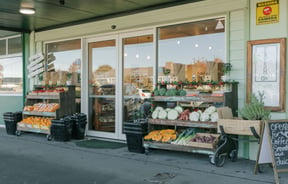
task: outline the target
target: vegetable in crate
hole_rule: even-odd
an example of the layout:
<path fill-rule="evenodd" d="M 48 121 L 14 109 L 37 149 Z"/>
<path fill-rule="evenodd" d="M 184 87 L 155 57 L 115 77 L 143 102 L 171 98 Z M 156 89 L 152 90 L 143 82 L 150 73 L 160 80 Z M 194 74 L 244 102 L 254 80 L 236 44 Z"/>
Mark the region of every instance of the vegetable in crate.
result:
<path fill-rule="evenodd" d="M 159 95 L 161 96 L 165 96 L 166 92 L 166 89 L 164 88 L 160 88 L 159 91 Z"/>
<path fill-rule="evenodd" d="M 174 109 L 171 109 L 169 110 L 167 115 L 169 120 L 176 120 L 177 119 L 179 115 L 178 111 Z"/>
<path fill-rule="evenodd" d="M 189 120 L 189 116 L 190 112 L 189 109 L 184 110 L 182 113 L 180 113 L 178 120 Z"/>
<path fill-rule="evenodd" d="M 189 120 L 192 121 L 199 121 L 200 115 L 200 113 L 195 111 L 194 111 L 190 113 L 189 116 Z"/>
<path fill-rule="evenodd" d="M 167 119 L 167 112 L 164 110 L 160 110 L 158 114 L 158 118 L 161 119 Z"/>

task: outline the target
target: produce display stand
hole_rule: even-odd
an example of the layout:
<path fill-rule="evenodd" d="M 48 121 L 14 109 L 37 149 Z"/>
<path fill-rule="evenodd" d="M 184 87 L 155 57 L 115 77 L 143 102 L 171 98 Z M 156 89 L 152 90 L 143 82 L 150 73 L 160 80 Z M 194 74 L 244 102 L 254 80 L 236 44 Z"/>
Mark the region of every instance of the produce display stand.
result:
<path fill-rule="evenodd" d="M 189 145 L 182 145 L 166 143 L 162 143 L 150 141 L 144 141 L 144 146 L 146 155 L 149 151 L 149 148 L 177 151 L 189 152 L 207 154 L 214 154 L 216 142 L 212 144 L 204 143 L 200 143 L 194 142 Z M 154 125 L 174 126 L 175 128 L 180 127 L 185 127 L 202 128 L 215 129 L 216 131 L 217 126 L 217 122 L 205 121 L 207 122 L 193 121 L 172 120 L 171 120 L 149 119 L 148 118 L 148 122 L 149 126 Z"/>
<path fill-rule="evenodd" d="M 68 88 L 67 90 L 59 91 L 54 91 L 50 89 L 42 90 L 41 92 L 37 91 L 38 92 L 35 91 L 31 92 L 26 95 L 26 99 L 25 106 L 31 106 L 37 103 L 58 103 L 61 107 L 54 112 L 31 111 L 23 111 L 22 114 L 23 119 L 29 117 L 41 117 L 51 119 L 49 120 L 61 118 L 67 115 L 75 113 L 76 109 L 76 104 L 74 100 L 72 99 L 75 99 L 75 86 L 64 86 Z M 44 126 L 40 124 L 31 124 L 19 122 L 17 124 L 16 136 L 20 136 L 22 132 L 28 132 L 46 134 L 47 136 L 47 140 L 52 140 L 51 134 L 50 131 L 50 126 Z"/>
<path fill-rule="evenodd" d="M 211 142 L 190 142 L 187 144 L 176 144 L 172 142 L 168 143 L 157 141 L 145 140 L 143 144 L 146 155 L 149 151 L 149 148 L 163 149 L 166 150 L 187 152 L 207 154 L 210 155 L 215 155 L 215 152 L 217 149 L 218 142 L 220 138 L 220 134 L 217 134 L 217 122 L 208 120 L 209 121 L 201 121 L 181 120 L 178 116 L 177 120 L 161 119 L 153 117 L 153 119 L 148 119 L 149 131 L 153 130 L 158 129 L 162 127 L 173 127 L 175 131 L 179 128 L 183 129 L 188 128 L 192 128 L 201 129 L 204 131 L 208 131 L 207 135 L 214 135 L 217 137 L 215 141 Z M 152 103 L 156 106 L 162 105 L 164 108 L 169 108 L 168 104 L 171 103 L 177 104 L 177 106 L 181 106 L 183 108 L 198 109 L 202 109 L 204 110 L 212 106 L 217 107 L 222 107 L 227 106 L 231 108 L 233 113 L 237 114 L 237 84 L 233 84 L 231 91 L 225 91 L 214 93 L 198 93 L 192 96 L 153 96 L 151 99 Z M 196 134 L 202 134 L 197 132 L 196 132 Z"/>

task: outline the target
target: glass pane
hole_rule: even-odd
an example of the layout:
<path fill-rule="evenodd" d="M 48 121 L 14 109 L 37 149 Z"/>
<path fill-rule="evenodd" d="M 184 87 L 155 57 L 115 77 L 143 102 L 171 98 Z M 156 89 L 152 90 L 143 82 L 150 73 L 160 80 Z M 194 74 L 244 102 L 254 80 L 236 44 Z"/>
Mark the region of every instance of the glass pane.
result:
<path fill-rule="evenodd" d="M 116 73 L 115 71 L 116 67 L 117 55 L 116 44 L 115 40 L 104 41 L 91 43 L 88 44 L 89 66 L 89 119 L 91 123 L 89 126 L 89 130 L 93 130 L 107 132 L 115 132 L 115 88 L 116 90 L 115 81 Z"/>
<path fill-rule="evenodd" d="M 55 84 L 64 85 L 68 82 L 74 85 L 80 86 L 80 82 L 81 80 L 80 76 L 81 66 L 81 41 L 82 40 L 78 39 L 76 40 L 72 40 L 47 44 L 47 53 L 48 53 L 47 57 L 48 67 L 47 71 L 50 72 L 50 76 L 45 76 L 43 80 L 45 84 L 50 84 L 54 85 Z M 57 73 L 52 73 L 55 72 Z"/>
<path fill-rule="evenodd" d="M 12 57 L 10 58 L 6 58 L 0 59 L 0 93 L 10 93 L 8 94 L 15 93 L 22 93 L 23 76 L 22 67 L 22 57 Z"/>
<path fill-rule="evenodd" d="M 81 83 L 81 59 L 82 55 L 81 48 L 81 39 L 73 40 L 51 43 L 46 45 L 47 52 L 47 73 L 46 71 L 42 77 L 40 74 L 40 81 L 44 85 L 74 85 L 76 86 L 75 91 L 76 89 L 76 112 L 80 112 L 81 106 L 80 98 L 81 94 L 80 81 Z"/>
<path fill-rule="evenodd" d="M 6 55 L 6 40 L 0 40 L 0 55 Z"/>
<path fill-rule="evenodd" d="M 14 54 L 21 53 L 22 51 L 22 44 L 21 39 L 22 41 L 21 37 L 15 37 L 17 38 L 12 38 L 8 39 L 8 54 Z"/>
<path fill-rule="evenodd" d="M 153 65 L 154 61 L 153 54 L 153 35 L 147 35 L 141 36 L 127 38 L 123 39 L 124 46 L 123 53 L 124 57 L 124 61 L 123 66 L 124 66 L 123 73 L 123 121 L 133 120 L 137 119 L 142 118 L 150 112 L 149 103 L 146 109 L 145 107 L 145 112 L 141 111 L 141 107 L 144 103 L 144 101 L 148 100 L 151 96 L 151 92 L 153 88 Z"/>
<path fill-rule="evenodd" d="M 158 67 L 158 81 L 174 82 L 177 81 L 199 81 L 209 79 L 215 81 L 220 81 L 222 73 L 222 66 L 226 59 L 225 54 L 225 18 L 217 18 L 219 19 L 214 19 L 190 23 L 176 25 L 159 28 Z"/>

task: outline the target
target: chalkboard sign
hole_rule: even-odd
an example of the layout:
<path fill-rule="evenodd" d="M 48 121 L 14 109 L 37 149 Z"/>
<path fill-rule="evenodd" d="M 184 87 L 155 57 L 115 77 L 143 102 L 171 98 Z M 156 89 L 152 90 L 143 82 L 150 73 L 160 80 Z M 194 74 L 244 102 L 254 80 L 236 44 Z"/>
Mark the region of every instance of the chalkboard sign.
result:
<path fill-rule="evenodd" d="M 288 172 L 288 119 L 284 119 L 286 120 L 270 120 L 265 122 L 265 126 L 263 128 L 261 132 L 261 137 L 259 149 L 256 164 L 255 171 L 255 175 L 260 164 L 271 163 L 272 163 L 274 174 L 274 176 L 276 184 L 280 183 L 278 175 L 279 172 Z"/>
<path fill-rule="evenodd" d="M 271 138 L 271 145 L 272 147 L 275 164 L 277 170 L 287 169 L 288 171 L 288 120 L 284 121 L 283 120 L 281 121 L 271 121 L 268 123 L 270 136 Z"/>

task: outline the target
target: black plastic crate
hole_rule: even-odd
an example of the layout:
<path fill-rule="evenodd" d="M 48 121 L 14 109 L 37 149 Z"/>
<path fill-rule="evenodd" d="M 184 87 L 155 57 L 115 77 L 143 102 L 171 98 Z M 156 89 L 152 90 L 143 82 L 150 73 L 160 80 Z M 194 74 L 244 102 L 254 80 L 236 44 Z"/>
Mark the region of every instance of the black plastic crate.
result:
<path fill-rule="evenodd" d="M 128 149 L 128 151 L 133 152 L 139 153 L 143 153 L 145 152 L 145 148 L 143 146 L 143 134 L 126 133 L 126 137 Z"/>
<path fill-rule="evenodd" d="M 16 135 L 17 126 L 17 122 L 16 121 L 4 120 L 5 123 L 6 133 L 10 135 Z"/>
<path fill-rule="evenodd" d="M 69 141 L 71 139 L 72 127 L 71 123 L 71 119 L 65 118 L 63 118 L 58 120 L 56 119 L 52 120 L 52 123 L 50 129 L 52 138 L 56 141 Z"/>
<path fill-rule="evenodd" d="M 124 133 L 129 133 L 134 132 L 138 134 L 139 133 L 147 133 L 148 129 L 148 125 L 147 121 L 127 121 L 125 122 L 124 123 Z"/>

